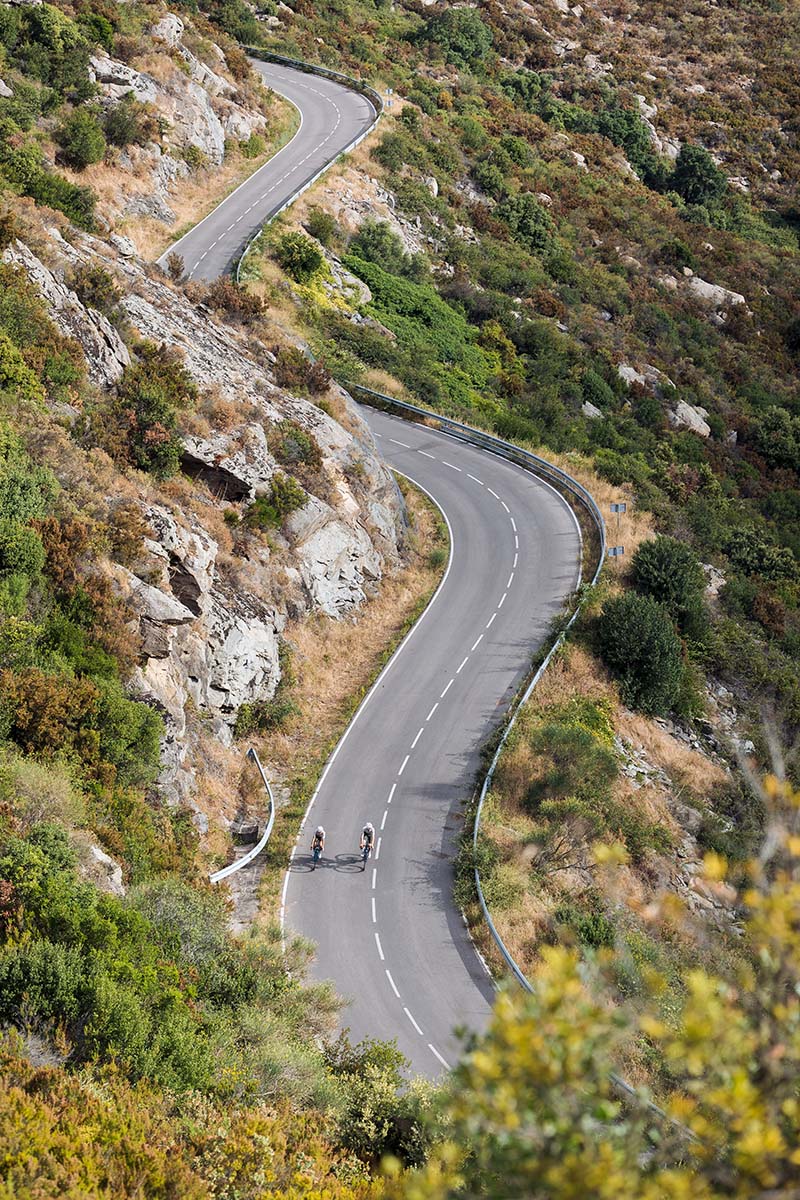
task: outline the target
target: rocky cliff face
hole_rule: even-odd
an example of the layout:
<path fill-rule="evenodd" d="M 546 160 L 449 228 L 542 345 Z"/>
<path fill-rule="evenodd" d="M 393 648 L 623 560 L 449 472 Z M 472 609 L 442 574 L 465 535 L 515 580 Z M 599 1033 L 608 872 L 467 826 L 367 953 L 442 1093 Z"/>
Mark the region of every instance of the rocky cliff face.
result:
<path fill-rule="evenodd" d="M 133 471 L 127 476 L 148 531 L 140 558 L 128 566 L 109 566 L 142 637 L 142 655 L 133 686 L 163 712 L 167 726 L 162 783 L 170 797 L 190 800 L 193 788 L 192 749 L 187 714 L 192 709 L 224 744 L 230 744 L 237 713 L 243 703 L 272 698 L 281 676 L 280 643 L 287 621 L 316 611 L 337 619 L 354 613 L 400 557 L 405 524 L 403 500 L 393 477 L 377 457 L 372 439 L 350 397 L 338 390 L 329 399 L 339 410 L 339 422 L 317 405 L 276 386 L 271 369 L 272 355 L 261 346 L 249 347 L 245 333 L 218 321 L 155 273 L 94 238 L 71 233 L 69 242 L 53 227 L 47 244 L 35 252 L 18 240 L 3 255 L 36 283 L 59 330 L 81 342 L 92 378 L 100 389 L 114 389 L 131 357 L 125 342 L 105 317 L 82 304 L 67 282 L 81 265 L 103 266 L 123 288 L 122 310 L 134 335 L 179 351 L 204 396 L 184 433 L 184 479 L 159 489 L 150 478 Z M 269 489 L 278 465 L 272 449 L 279 424 L 289 421 L 309 435 L 320 449 L 321 464 L 304 502 L 268 539 L 235 538 L 231 532 L 247 505 Z M 224 413 L 224 428 L 214 427 L 216 413 Z M 74 423 L 80 414 L 70 409 L 65 414 Z"/>
<path fill-rule="evenodd" d="M 169 12 L 148 28 L 141 40 L 140 53 L 127 63 L 100 52 L 92 57 L 89 74 L 98 87 L 101 106 L 109 109 L 128 96 L 146 106 L 162 131 L 143 145 L 132 144 L 116 151 L 104 168 L 100 197 L 101 209 L 113 223 L 128 217 L 147 217 L 171 227 L 179 219 L 175 211 L 178 189 L 198 165 L 220 168 L 226 155 L 226 143 L 245 143 L 255 133 L 263 133 L 268 126 L 272 99 L 254 75 L 244 85 L 233 77 L 220 46 L 200 36 L 177 15 Z"/>

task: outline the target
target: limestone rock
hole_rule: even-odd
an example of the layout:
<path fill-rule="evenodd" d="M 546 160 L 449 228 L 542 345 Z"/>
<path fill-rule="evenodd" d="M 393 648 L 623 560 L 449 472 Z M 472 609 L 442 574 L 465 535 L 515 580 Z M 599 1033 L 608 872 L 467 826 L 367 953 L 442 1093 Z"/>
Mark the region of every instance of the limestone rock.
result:
<path fill-rule="evenodd" d="M 144 103 L 154 103 L 158 97 L 159 86 L 153 77 L 139 72 L 123 63 L 103 54 L 90 57 L 89 75 L 100 87 L 103 94 L 110 99 L 119 100 L 124 96 L 132 93 L 137 100 Z"/>
<path fill-rule="evenodd" d="M 108 240 L 117 250 L 122 257 L 135 257 L 138 253 L 135 244 L 129 237 L 118 234 L 112 234 Z"/>
<path fill-rule="evenodd" d="M 13 97 L 13 90 L 0 78 L 0 97 L 5 98 L 9 98 Z"/>
<path fill-rule="evenodd" d="M 681 427 L 686 428 L 704 438 L 708 438 L 712 430 L 704 418 L 708 415 L 705 409 L 692 406 L 683 400 L 679 400 L 674 410 L 668 411 L 668 418 L 671 425 L 676 428 Z"/>
<path fill-rule="evenodd" d="M 85 307 L 73 290 L 60 280 L 18 239 L 3 254 L 4 261 L 20 267 L 37 287 L 50 308 L 50 315 L 61 332 L 79 342 L 85 353 L 89 376 L 92 382 L 102 387 L 112 387 L 121 379 L 125 368 L 130 362 L 130 355 L 124 342 L 105 316 L 93 309 Z"/>
<path fill-rule="evenodd" d="M 180 17 L 173 13 L 169 12 L 154 25 L 148 31 L 152 37 L 162 41 L 172 48 L 176 48 L 181 42 L 184 31 L 184 24 Z"/>
<path fill-rule="evenodd" d="M 603 416 L 602 411 L 589 401 L 584 401 L 581 408 L 583 415 L 589 419 L 597 419 Z"/>
<path fill-rule="evenodd" d="M 710 283 L 695 274 L 687 282 L 687 286 L 692 295 L 701 302 L 717 310 L 727 307 L 747 304 L 744 296 L 720 285 Z"/>
<path fill-rule="evenodd" d="M 226 112 L 223 108 L 221 118 L 226 138 L 239 141 L 247 141 L 253 133 L 261 132 L 266 127 L 266 118 L 260 113 L 252 113 L 236 105 L 230 105 Z"/>
<path fill-rule="evenodd" d="M 100 891 L 120 897 L 126 895 L 126 890 L 123 880 L 123 874 L 121 866 L 98 845 L 91 843 L 86 848 L 86 852 L 80 865 L 81 874 L 90 880 Z"/>
<path fill-rule="evenodd" d="M 439 187 L 437 179 L 432 174 L 424 177 L 423 181 L 426 187 L 434 198 L 438 197 L 439 191 Z"/>

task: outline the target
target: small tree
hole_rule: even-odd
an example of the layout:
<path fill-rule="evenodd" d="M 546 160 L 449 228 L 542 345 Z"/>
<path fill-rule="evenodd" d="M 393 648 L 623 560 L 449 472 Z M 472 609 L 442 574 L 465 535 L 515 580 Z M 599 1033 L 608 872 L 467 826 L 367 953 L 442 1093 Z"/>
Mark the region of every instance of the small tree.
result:
<path fill-rule="evenodd" d="M 171 252 L 167 257 L 166 262 L 167 271 L 171 279 L 176 283 L 180 282 L 183 278 L 185 271 L 185 262 L 183 257 L 179 254 L 175 252 Z"/>
<path fill-rule="evenodd" d="M 700 146 L 684 145 L 679 152 L 672 175 L 669 180 L 669 187 L 680 195 L 688 204 L 701 205 L 712 203 L 721 197 L 727 186 L 726 178 L 716 165 L 708 152 Z"/>
<path fill-rule="evenodd" d="M 288 232 L 280 239 L 276 251 L 276 256 L 281 267 L 298 283 L 307 283 L 321 270 L 324 260 L 322 253 L 312 239 L 299 232 Z"/>
<path fill-rule="evenodd" d="M 667 536 L 659 536 L 640 545 L 632 560 L 633 581 L 638 591 L 663 603 L 683 632 L 697 637 L 706 625 L 702 596 L 704 585 L 704 575 L 698 559 L 690 547 L 683 542 Z"/>
<path fill-rule="evenodd" d="M 623 701 L 648 714 L 666 714 L 679 697 L 684 672 L 680 643 L 668 610 L 652 597 L 631 593 L 613 599 L 605 605 L 597 624 L 598 649 L 605 663 L 619 679 Z"/>
<path fill-rule="evenodd" d="M 61 149 L 61 157 L 66 164 L 79 171 L 92 164 L 102 160 L 106 151 L 106 139 L 100 124 L 90 109 L 79 108 L 66 119 L 56 132 L 56 139 Z"/>
<path fill-rule="evenodd" d="M 491 48 L 493 40 L 492 31 L 482 20 L 478 13 L 471 9 L 448 6 L 431 18 L 423 28 L 421 37 L 425 40 L 441 47 L 445 60 L 459 66 L 476 65 L 483 60 Z"/>

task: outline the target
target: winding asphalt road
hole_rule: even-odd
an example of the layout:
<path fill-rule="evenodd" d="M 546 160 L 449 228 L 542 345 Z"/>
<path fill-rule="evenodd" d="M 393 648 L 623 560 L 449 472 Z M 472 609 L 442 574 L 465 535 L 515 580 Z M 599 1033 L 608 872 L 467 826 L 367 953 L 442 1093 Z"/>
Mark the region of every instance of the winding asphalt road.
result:
<path fill-rule="evenodd" d="M 229 271 L 254 233 L 283 207 L 285 202 L 370 127 L 376 117 L 375 108 L 367 98 L 333 81 L 300 72 L 284 66 L 251 59 L 251 64 L 262 76 L 266 85 L 290 101 L 300 111 L 301 123 L 292 140 L 191 230 L 166 250 L 158 261 L 163 267 L 170 253 L 178 253 L 184 259 L 186 279 L 212 280 Z"/>
<path fill-rule="evenodd" d="M 572 510 L 554 490 L 516 466 L 429 429 L 367 409 L 363 413 L 387 462 L 429 492 L 444 512 L 451 534 L 451 558 L 438 593 L 374 685 L 327 766 L 304 823 L 284 883 L 281 912 L 287 931 L 302 933 L 318 944 L 313 976 L 332 980 L 339 994 L 350 1000 L 344 1019 L 354 1038 L 395 1038 L 416 1073 L 433 1076 L 457 1061 L 460 1044 L 454 1029 L 480 1030 L 490 1013 L 493 986 L 452 898 L 453 864 L 465 805 L 473 792 L 482 744 L 501 718 L 555 616 L 579 581 L 580 533 Z M 298 105 L 304 120 L 294 139 L 171 249 L 183 255 L 190 277 L 212 279 L 226 271 L 252 233 L 375 119 L 370 102 L 338 85 L 284 67 L 254 62 L 268 84 Z M 358 851 L 359 830 L 371 818 L 379 834 L 373 859 L 362 872 Z M 312 873 L 308 842 L 317 822 L 328 829 L 325 858 Z"/>
<path fill-rule="evenodd" d="M 447 517 L 452 541 L 450 564 L 440 590 L 359 711 L 318 789 L 284 883 L 285 925 L 318 943 L 312 975 L 332 982 L 350 1002 L 343 1019 L 353 1037 L 395 1038 L 417 1074 L 432 1075 L 455 1063 L 460 1049 L 454 1028 L 480 1029 L 488 1017 L 494 988 L 471 942 L 452 896 L 453 864 L 464 805 L 473 793 L 481 746 L 514 695 L 551 622 L 578 581 L 580 535 L 573 512 L 556 492 L 516 466 L 432 430 L 365 409 L 364 414 L 388 463 L 429 491 Z M 369 818 L 379 834 L 374 856 L 362 873 L 357 846 L 362 827 Z M 327 830 L 325 858 L 312 873 L 308 843 L 318 822 Z"/>

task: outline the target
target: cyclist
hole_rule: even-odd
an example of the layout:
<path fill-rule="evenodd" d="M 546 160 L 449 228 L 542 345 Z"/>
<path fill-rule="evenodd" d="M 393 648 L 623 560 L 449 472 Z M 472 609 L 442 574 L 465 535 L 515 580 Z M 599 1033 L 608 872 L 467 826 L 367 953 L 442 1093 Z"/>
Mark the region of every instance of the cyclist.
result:
<path fill-rule="evenodd" d="M 375 833 L 374 827 L 371 822 L 367 822 L 363 828 L 360 843 L 360 848 L 362 855 L 362 870 L 365 866 L 366 862 L 372 851 L 374 843 Z"/>
<path fill-rule="evenodd" d="M 313 863 L 312 864 L 312 871 L 316 866 L 324 850 L 325 836 L 325 830 L 321 825 L 317 827 L 312 840 L 311 846 Z"/>

